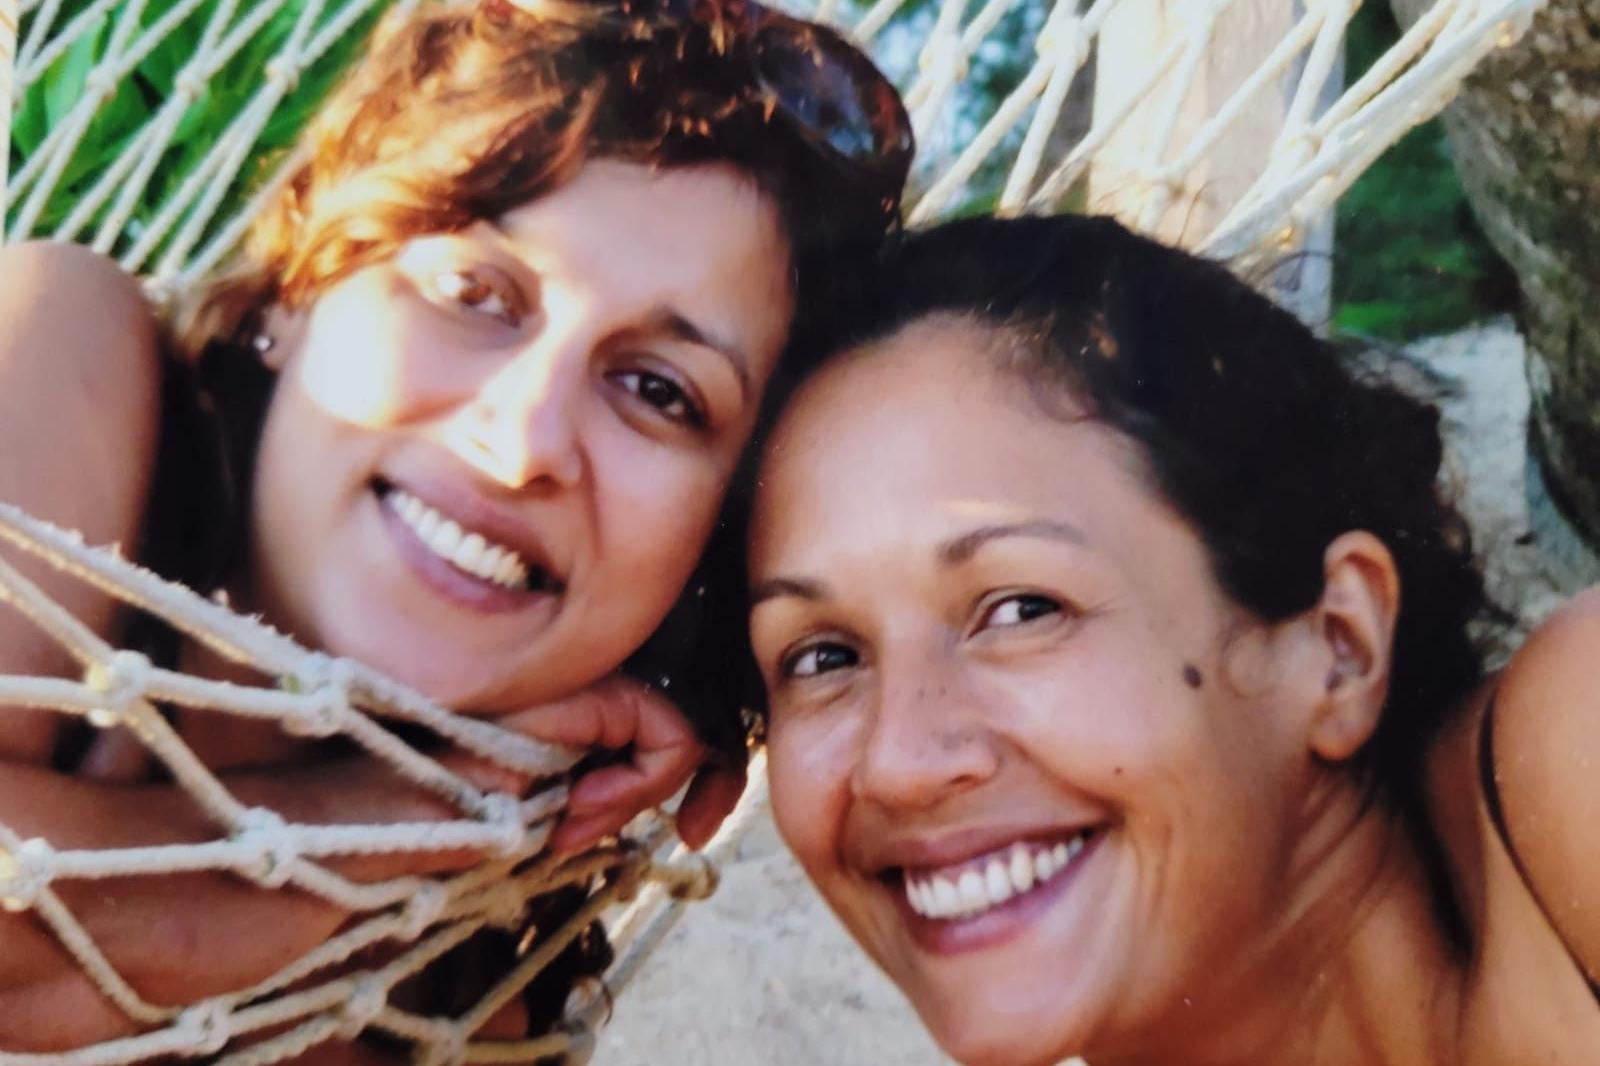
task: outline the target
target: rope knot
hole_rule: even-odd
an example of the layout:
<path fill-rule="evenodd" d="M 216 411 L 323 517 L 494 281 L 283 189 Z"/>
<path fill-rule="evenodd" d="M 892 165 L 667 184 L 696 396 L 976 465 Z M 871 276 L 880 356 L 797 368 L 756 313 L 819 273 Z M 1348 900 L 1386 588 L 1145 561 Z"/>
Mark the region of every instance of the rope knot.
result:
<path fill-rule="evenodd" d="M 441 916 L 450 900 L 450 893 L 442 884 L 429 880 L 421 883 L 407 901 L 400 915 L 400 935 L 407 941 L 417 941 Z"/>
<path fill-rule="evenodd" d="M 716 867 L 702 855 L 695 854 L 690 856 L 680 869 L 684 876 L 669 889 L 672 898 L 683 900 L 701 900 L 710 897 L 716 890 L 720 882 L 720 876 Z"/>
<path fill-rule="evenodd" d="M 215 1054 L 225 1047 L 230 1037 L 230 1010 L 223 1002 L 216 1000 L 207 1000 L 186 1009 L 178 1017 L 176 1027 L 194 1052 L 201 1054 Z"/>
<path fill-rule="evenodd" d="M 420 1066 L 456 1066 L 466 1061 L 466 1036 L 458 1026 L 452 1026 L 441 1032 L 426 1043 L 418 1047 L 414 1060 Z"/>
<path fill-rule="evenodd" d="M 338 1034 L 341 1039 L 354 1040 L 373 1022 L 377 1019 L 387 1005 L 388 988 L 373 975 L 354 981 L 351 992 L 339 1011 L 341 1022 Z"/>
<path fill-rule="evenodd" d="M 500 855 L 509 855 L 517 851 L 525 839 L 526 827 L 523 821 L 520 801 L 515 797 L 505 793 L 494 792 L 483 795 L 474 813 L 476 820 L 496 828 L 498 832 L 496 840 L 492 846 Z"/>
<path fill-rule="evenodd" d="M 1301 166 L 1314 159 L 1323 148 L 1323 139 L 1312 126 L 1305 125 L 1288 135 L 1272 154 L 1276 157 L 1286 158 L 1292 166 Z"/>
<path fill-rule="evenodd" d="M 255 850 L 256 870 L 247 875 L 263 887 L 276 889 L 288 882 L 294 864 L 300 857 L 295 837 L 281 816 L 269 809 L 256 807 L 246 810 L 234 835 L 235 841 Z"/>
<path fill-rule="evenodd" d="M 287 57 L 279 56 L 265 64 L 264 75 L 266 80 L 286 94 L 292 92 L 298 84 L 299 71 L 296 65 Z"/>
<path fill-rule="evenodd" d="M 22 842 L 13 852 L 0 848 L 0 908 L 13 913 L 30 909 L 40 893 L 49 885 L 53 877 L 53 858 L 55 853 L 47 841 L 39 838 L 32 838 Z"/>
<path fill-rule="evenodd" d="M 113 93 L 116 88 L 116 80 L 105 69 L 95 69 L 85 78 L 84 87 L 84 95 L 95 100 L 102 100 Z"/>
<path fill-rule="evenodd" d="M 342 732 L 349 717 L 356 713 L 350 695 L 355 682 L 355 670 L 348 660 L 327 656 L 319 653 L 308 656 L 301 669 L 293 675 L 280 679 L 280 689 L 302 696 L 296 703 L 294 714 L 283 721 L 283 729 L 292 735 L 317 738 L 325 738 Z"/>
<path fill-rule="evenodd" d="M 121 649 L 111 655 L 107 661 L 90 664 L 84 675 L 84 685 L 104 697 L 102 703 L 89 712 L 88 719 L 96 728 L 109 728 L 127 719 L 139 701 L 146 698 L 155 668 L 147 657 L 140 653 Z"/>
<path fill-rule="evenodd" d="M 174 80 L 174 93 L 186 101 L 195 101 L 205 94 L 207 87 L 207 79 L 194 69 L 186 67 L 178 73 Z"/>

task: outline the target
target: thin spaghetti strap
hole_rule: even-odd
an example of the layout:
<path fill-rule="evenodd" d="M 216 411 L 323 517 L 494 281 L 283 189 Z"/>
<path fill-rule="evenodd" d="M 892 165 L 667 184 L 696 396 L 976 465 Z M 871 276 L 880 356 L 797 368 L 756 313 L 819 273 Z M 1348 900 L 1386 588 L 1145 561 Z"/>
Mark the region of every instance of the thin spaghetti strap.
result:
<path fill-rule="evenodd" d="M 1479 775 L 1488 812 L 1497 834 L 1522 883 L 1585 981 L 1596 1000 L 1600 1003 L 1600 980 L 1590 978 L 1577 956 L 1566 942 L 1535 887 L 1514 845 L 1503 810 L 1495 769 L 1493 720 L 1498 694 L 1498 689 L 1491 696 L 1479 727 L 1478 762 Z"/>
<path fill-rule="evenodd" d="M 1478 762 L 1479 774 L 1487 808 L 1496 831 L 1523 881 L 1528 882 L 1527 876 L 1512 844 L 1499 793 L 1493 748 L 1493 721 L 1498 695 L 1498 688 L 1491 695 L 1479 725 Z"/>

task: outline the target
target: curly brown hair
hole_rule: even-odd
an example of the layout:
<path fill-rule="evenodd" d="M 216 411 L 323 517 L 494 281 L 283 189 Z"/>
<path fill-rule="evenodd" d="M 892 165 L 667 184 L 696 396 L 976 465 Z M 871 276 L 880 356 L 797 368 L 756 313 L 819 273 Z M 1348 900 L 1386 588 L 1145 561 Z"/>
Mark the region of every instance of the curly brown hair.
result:
<path fill-rule="evenodd" d="M 303 160 L 255 223 L 233 265 L 200 289 L 178 316 L 180 342 L 192 356 L 219 340 L 235 339 L 256 313 L 273 302 L 299 308 L 342 277 L 384 258 L 417 234 L 457 231 L 549 193 L 573 178 L 588 158 L 604 158 L 664 167 L 722 162 L 745 173 L 779 208 L 797 277 L 844 249 L 874 243 L 897 218 L 898 203 L 857 184 L 798 130 L 773 118 L 773 103 L 753 73 L 752 41 L 716 13 L 696 19 L 644 18 L 598 2 L 557 0 L 517 7 L 507 0 L 486 0 L 473 5 L 431 4 L 388 16 L 375 32 L 367 52 L 309 126 L 302 138 Z"/>
<path fill-rule="evenodd" d="M 303 134 L 300 161 L 268 204 L 233 263 L 178 309 L 164 399 L 162 440 L 142 558 L 157 570 L 201 588 L 215 587 L 243 557 L 255 449 L 275 380 L 248 343 L 268 306 L 304 307 L 340 279 L 392 255 L 416 235 L 460 230 L 543 196 L 571 181 L 588 159 L 603 158 L 663 167 L 724 163 L 746 175 L 779 209 L 794 278 L 797 326 L 810 307 L 826 313 L 834 261 L 870 257 L 898 216 L 898 193 L 861 181 L 795 124 L 774 120 L 774 103 L 760 82 L 749 37 L 722 16 L 642 19 L 623 6 L 553 0 L 524 8 L 499 0 L 472 4 L 428 4 L 384 19 L 360 61 Z M 744 732 L 735 688 L 723 682 L 731 629 L 743 630 L 743 612 L 733 603 L 742 585 L 735 554 L 719 543 L 709 548 L 685 604 L 695 618 L 671 620 L 626 669 L 655 685 L 667 683 L 703 736 L 732 757 L 742 757 Z M 580 977 L 604 971 L 611 953 L 598 924 L 565 949 L 524 995 L 531 1032 L 558 1024 L 567 992 Z M 471 998 L 515 959 L 516 936 L 477 937 L 428 976 L 420 993 L 437 1009 L 451 996 Z M 574 889 L 538 900 L 531 919 L 545 929 L 557 928 L 581 907 L 587 893 Z M 889 107 L 900 106 L 884 82 Z"/>

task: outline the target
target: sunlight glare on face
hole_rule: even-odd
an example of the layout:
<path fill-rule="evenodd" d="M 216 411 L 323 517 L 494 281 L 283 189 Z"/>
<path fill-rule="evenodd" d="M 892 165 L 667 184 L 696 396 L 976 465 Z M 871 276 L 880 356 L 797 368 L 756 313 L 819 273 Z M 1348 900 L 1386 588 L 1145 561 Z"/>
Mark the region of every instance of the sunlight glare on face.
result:
<path fill-rule="evenodd" d="M 479 710 L 507 709 L 563 695 L 614 670 L 660 624 L 699 557 L 789 325 L 789 255 L 775 206 L 744 175 L 719 165 L 663 170 L 603 161 L 590 163 L 569 183 L 489 224 L 413 239 L 392 259 L 358 271 L 326 291 L 297 324 L 264 431 L 256 480 L 256 607 L 306 641 L 374 664 L 447 703 Z"/>

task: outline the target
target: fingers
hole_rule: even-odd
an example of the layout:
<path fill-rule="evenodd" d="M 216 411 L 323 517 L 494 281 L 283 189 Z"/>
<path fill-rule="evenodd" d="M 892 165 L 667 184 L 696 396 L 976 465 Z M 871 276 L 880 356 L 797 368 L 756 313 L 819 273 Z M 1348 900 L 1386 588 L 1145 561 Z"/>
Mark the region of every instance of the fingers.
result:
<path fill-rule="evenodd" d="M 531 709 L 503 719 L 501 724 L 545 741 L 580 748 L 631 749 L 627 761 L 605 765 L 583 775 L 571 788 L 565 816 L 552 835 L 550 846 L 558 855 L 580 851 L 621 830 L 637 813 L 663 803 L 680 789 L 704 758 L 706 751 L 690 724 L 672 703 L 637 682 L 618 678 L 597 684 L 568 700 Z"/>
<path fill-rule="evenodd" d="M 565 699 L 520 711 L 498 719 L 497 724 L 548 743 L 583 749 L 596 748 L 619 749 L 630 744 L 643 743 L 645 729 L 653 734 L 676 728 L 692 735 L 692 730 L 673 705 L 638 682 L 622 678 L 612 678 L 600 682 Z"/>
<path fill-rule="evenodd" d="M 532 783 L 532 779 L 526 775 L 478 756 L 462 752 L 448 752 L 435 757 L 442 766 L 466 780 L 479 789 L 486 792 L 502 792 L 514 795 L 522 795 Z"/>
<path fill-rule="evenodd" d="M 679 808 L 676 820 L 679 836 L 689 847 L 698 850 L 706 846 L 726 819 L 735 809 L 746 786 L 747 772 L 745 767 L 707 766 L 696 776 Z"/>

